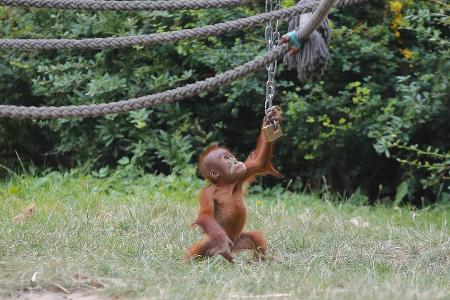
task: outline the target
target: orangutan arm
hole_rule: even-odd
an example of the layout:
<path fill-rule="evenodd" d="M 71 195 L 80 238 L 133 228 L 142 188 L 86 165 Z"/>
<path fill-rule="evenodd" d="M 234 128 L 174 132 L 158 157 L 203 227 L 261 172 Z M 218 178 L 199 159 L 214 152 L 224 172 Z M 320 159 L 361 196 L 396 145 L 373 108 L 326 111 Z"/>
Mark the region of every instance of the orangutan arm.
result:
<path fill-rule="evenodd" d="M 274 168 L 272 164 L 272 160 L 273 142 L 268 142 L 265 137 L 262 131 L 262 127 L 266 124 L 263 122 L 257 143 L 256 148 L 249 156 L 245 162 L 245 164 L 247 171 L 244 177 L 244 181 L 250 180 L 255 176 L 259 174 L 270 174 L 276 176 L 281 176 L 281 174 Z M 280 122 L 281 118 L 280 114 L 278 110 L 272 110 L 274 111 L 267 116 L 269 121 L 273 121 Z"/>
<path fill-rule="evenodd" d="M 218 254 L 231 261 L 234 257 L 229 247 L 233 247 L 233 243 L 229 238 L 224 230 L 217 221 L 214 214 L 215 209 L 214 205 L 215 205 L 214 201 L 211 195 L 207 191 L 203 190 L 200 195 L 200 210 L 194 224 L 199 225 L 202 229 L 205 234 L 209 236 L 211 243 L 210 249 L 208 251 L 208 255 L 214 255 Z"/>

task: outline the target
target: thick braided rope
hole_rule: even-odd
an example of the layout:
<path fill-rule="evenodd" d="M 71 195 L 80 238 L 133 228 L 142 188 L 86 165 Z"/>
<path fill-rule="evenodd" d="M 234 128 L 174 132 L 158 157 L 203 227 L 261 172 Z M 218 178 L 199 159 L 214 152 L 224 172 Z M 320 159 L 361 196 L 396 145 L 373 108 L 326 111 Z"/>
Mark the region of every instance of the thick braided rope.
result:
<path fill-rule="evenodd" d="M 288 44 L 283 44 L 274 49 L 262 57 L 253 60 L 226 72 L 199 82 L 180 87 L 160 93 L 122 101 L 109 103 L 74 106 L 46 107 L 30 107 L 7 105 L 0 105 L 0 117 L 6 117 L 22 119 L 28 118 L 35 119 L 51 119 L 71 117 L 90 117 L 114 113 L 119 113 L 153 106 L 164 103 L 169 103 L 184 99 L 205 91 L 209 91 L 243 77 L 277 60 L 285 55 L 289 49 Z M 311 19 L 311 24 L 315 24 L 318 18 L 325 15 L 331 7 L 334 0 L 322 0 L 321 4 Z M 309 23 L 305 27 L 297 32 L 300 38 L 306 38 L 308 33 L 315 29 Z M 361 0 L 352 0 L 359 2 Z"/>
<path fill-rule="evenodd" d="M 48 50 L 53 49 L 82 49 L 119 48 L 137 45 L 149 45 L 158 43 L 173 42 L 182 40 L 221 35 L 221 34 L 235 30 L 248 28 L 259 24 L 266 23 L 269 19 L 289 18 L 302 13 L 311 11 L 317 6 L 317 2 L 306 6 L 296 6 L 289 8 L 230 21 L 192 29 L 187 29 L 176 31 L 135 36 L 100 38 L 90 38 L 78 40 L 74 39 L 0 39 L 0 49 L 44 49 Z"/>
<path fill-rule="evenodd" d="M 192 0 L 160 1 L 118 1 L 84 0 L 0 0 L 0 6 L 24 7 L 43 8 L 71 9 L 76 10 L 120 10 L 125 11 L 140 10 L 167 10 L 196 9 L 215 8 L 230 7 L 248 5 L 253 2 L 250 0 Z M 349 0 L 339 0 L 339 4 L 345 5 L 352 4 L 359 1 Z"/>
<path fill-rule="evenodd" d="M 134 36 L 101 38 L 92 38 L 76 40 L 77 39 L 0 39 L 0 49 L 25 49 L 29 50 L 38 49 L 43 49 L 47 50 L 54 49 L 89 49 L 112 48 L 119 48 L 137 45 L 149 45 L 158 43 L 173 42 L 190 39 L 220 35 L 235 30 L 248 28 L 260 24 L 265 23 L 271 19 L 289 18 L 303 13 L 312 11 L 317 7 L 318 3 L 309 3 L 305 4 L 300 4 L 293 7 L 274 11 L 240 19 L 192 29 L 186 29 L 177 31 Z M 366 1 L 364 0 L 341 0 L 337 2 L 337 6 L 341 6 Z"/>
<path fill-rule="evenodd" d="M 76 10 L 92 10 L 96 11 L 105 10 L 119 10 L 123 11 L 144 10 L 150 11 L 163 10 L 168 11 L 188 9 L 195 9 L 218 8 L 240 6 L 252 4 L 252 0 L 198 0 L 154 1 L 108 1 L 86 0 L 4 0 L 0 0 L 0 6 L 26 7 L 41 8 L 73 9 Z"/>
<path fill-rule="evenodd" d="M 299 30 L 296 33 L 300 40 L 304 39 L 310 36 L 314 31 L 321 23 L 327 15 L 330 10 L 334 4 L 336 0 L 323 0 L 325 1 L 321 1 L 318 7 L 314 12 L 311 18 L 310 22 L 309 22 L 303 27 Z"/>
<path fill-rule="evenodd" d="M 288 50 L 288 46 L 284 45 L 261 57 L 226 72 L 199 82 L 194 83 L 156 94 L 111 103 L 74 106 L 48 107 L 28 107 L 20 106 L 0 105 L 0 117 L 43 119 L 52 119 L 68 117 L 90 117 L 114 113 L 118 113 L 150 107 L 164 103 L 170 103 L 193 96 L 201 92 L 213 90 L 220 86 L 225 85 L 235 80 L 243 77 L 282 57 Z"/>

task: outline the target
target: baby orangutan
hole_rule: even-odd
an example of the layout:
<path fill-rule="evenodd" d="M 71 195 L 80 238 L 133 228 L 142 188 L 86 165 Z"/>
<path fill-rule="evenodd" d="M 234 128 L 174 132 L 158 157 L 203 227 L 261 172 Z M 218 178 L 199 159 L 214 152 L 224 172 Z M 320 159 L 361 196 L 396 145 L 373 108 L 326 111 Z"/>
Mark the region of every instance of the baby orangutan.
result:
<path fill-rule="evenodd" d="M 253 251 L 256 259 L 265 259 L 267 243 L 261 231 L 243 231 L 247 216 L 247 209 L 243 197 L 243 186 L 257 175 L 262 174 L 280 175 L 274 168 L 271 162 L 273 142 L 267 142 L 261 131 L 255 150 L 250 155 L 245 162 L 240 162 L 226 149 L 214 145 L 206 149 L 200 157 L 199 167 L 201 175 L 209 181 L 209 185 L 200 191 L 200 209 L 194 224 L 200 226 L 207 237 L 199 241 L 185 251 L 185 261 L 189 261 L 191 258 L 220 255 L 231 262 L 234 258 L 233 252 L 237 250 L 249 249 Z M 273 121 L 281 122 L 280 113 L 276 107 L 269 111 L 264 120 L 263 125 Z"/>

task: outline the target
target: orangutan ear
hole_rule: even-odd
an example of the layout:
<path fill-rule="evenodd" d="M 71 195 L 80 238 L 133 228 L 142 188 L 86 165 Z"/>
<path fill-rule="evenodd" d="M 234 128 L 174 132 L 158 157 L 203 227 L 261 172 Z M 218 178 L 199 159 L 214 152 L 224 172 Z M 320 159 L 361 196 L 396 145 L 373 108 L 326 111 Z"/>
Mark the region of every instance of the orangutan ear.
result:
<path fill-rule="evenodd" d="M 219 178 L 219 173 L 214 170 L 210 170 L 209 176 L 210 174 L 211 179 L 216 180 Z"/>

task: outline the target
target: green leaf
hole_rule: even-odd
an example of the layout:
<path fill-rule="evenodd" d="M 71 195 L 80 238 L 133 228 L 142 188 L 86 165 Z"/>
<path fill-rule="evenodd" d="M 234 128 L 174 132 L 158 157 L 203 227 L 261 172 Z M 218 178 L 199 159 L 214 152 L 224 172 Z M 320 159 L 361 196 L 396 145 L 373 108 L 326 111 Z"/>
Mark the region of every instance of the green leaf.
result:
<path fill-rule="evenodd" d="M 126 165 L 130 163 L 130 161 L 128 157 L 126 156 L 122 157 L 120 160 L 119 159 L 117 163 L 120 165 Z"/>
<path fill-rule="evenodd" d="M 394 202 L 394 206 L 398 206 L 403 200 L 408 193 L 408 187 L 409 189 L 408 183 L 405 179 L 397 188 Z"/>

